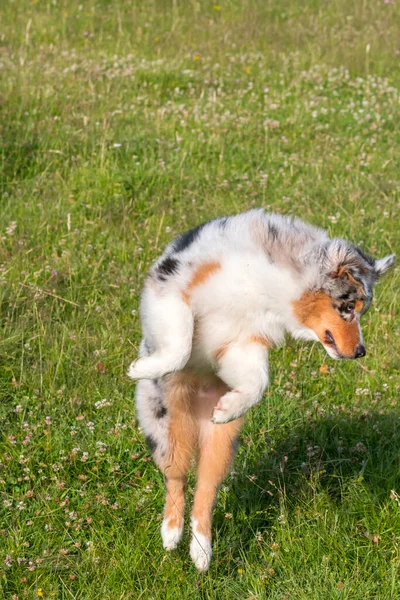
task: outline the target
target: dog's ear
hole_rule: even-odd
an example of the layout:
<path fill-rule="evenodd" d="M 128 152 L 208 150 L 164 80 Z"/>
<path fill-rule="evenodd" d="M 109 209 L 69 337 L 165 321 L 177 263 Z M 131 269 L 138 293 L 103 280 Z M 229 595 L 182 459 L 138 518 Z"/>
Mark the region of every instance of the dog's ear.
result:
<path fill-rule="evenodd" d="M 395 254 L 391 254 L 381 259 L 376 260 L 374 267 L 377 276 L 380 277 L 390 269 L 394 264 L 396 259 L 396 255 Z"/>
<path fill-rule="evenodd" d="M 360 281 L 369 271 L 367 267 L 359 262 L 355 260 L 349 260 L 347 264 L 341 264 L 337 266 L 328 273 L 328 278 L 335 280 L 341 279 L 343 281 L 351 282 L 352 284 L 359 285 Z"/>
<path fill-rule="evenodd" d="M 349 265 L 340 265 L 335 268 L 328 273 L 328 277 L 332 279 L 336 279 L 345 278 L 352 280 L 354 280 L 354 275 L 353 277 L 352 271 Z"/>
<path fill-rule="evenodd" d="M 326 273 L 329 279 L 334 280 L 350 281 L 355 283 L 373 271 L 375 260 L 366 254 L 360 249 L 346 241 L 337 238 L 329 241 L 325 249 L 325 259 Z"/>

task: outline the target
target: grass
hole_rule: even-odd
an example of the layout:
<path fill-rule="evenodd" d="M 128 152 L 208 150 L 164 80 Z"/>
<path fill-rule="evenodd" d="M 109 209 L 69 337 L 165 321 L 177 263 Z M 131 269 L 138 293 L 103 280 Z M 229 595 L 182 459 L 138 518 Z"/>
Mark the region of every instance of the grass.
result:
<path fill-rule="evenodd" d="M 124 375 L 139 342 L 138 301 L 145 271 L 174 235 L 209 218 L 260 206 L 298 216 L 355 242 L 378 257 L 399 249 L 400 59 L 398 6 L 396 2 L 270 0 L 169 2 L 6 0 L 0 6 L 0 131 L 1 135 L 0 318 L 0 595 L 5 598 L 146 599 L 196 599 L 347 600 L 400 598 L 400 468 L 398 268 L 377 287 L 375 304 L 364 318 L 367 358 L 357 363 L 331 361 L 320 347 L 291 342 L 271 355 L 271 385 L 263 403 L 249 414 L 234 469 L 221 490 L 215 512 L 213 561 L 209 574 L 199 575 L 188 558 L 188 531 L 179 550 L 165 555 L 159 533 L 164 481 L 151 460 L 135 418 L 134 386 Z"/>

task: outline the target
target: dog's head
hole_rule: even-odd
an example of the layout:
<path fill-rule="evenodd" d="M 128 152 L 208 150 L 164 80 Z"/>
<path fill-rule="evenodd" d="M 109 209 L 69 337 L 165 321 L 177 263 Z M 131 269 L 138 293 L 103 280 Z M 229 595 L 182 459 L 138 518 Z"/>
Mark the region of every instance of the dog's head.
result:
<path fill-rule="evenodd" d="M 332 358 L 339 359 L 353 359 L 365 356 L 366 352 L 363 341 L 360 325 L 360 318 L 368 309 L 372 303 L 374 283 L 395 263 L 395 254 L 377 260 L 367 255 L 359 248 L 342 240 L 334 239 L 318 249 L 317 258 L 320 285 L 315 289 L 308 291 L 298 300 L 294 302 L 294 314 L 302 326 L 312 330 Z"/>

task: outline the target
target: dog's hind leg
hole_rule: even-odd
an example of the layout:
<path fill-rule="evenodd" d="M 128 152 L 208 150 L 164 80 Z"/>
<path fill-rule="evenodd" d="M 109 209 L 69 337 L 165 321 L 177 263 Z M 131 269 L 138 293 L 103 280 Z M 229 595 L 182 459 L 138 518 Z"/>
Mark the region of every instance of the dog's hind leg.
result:
<path fill-rule="evenodd" d="M 168 376 L 159 381 L 142 380 L 137 383 L 136 392 L 136 402 L 138 419 L 155 461 L 165 477 L 166 496 L 161 533 L 164 547 L 167 551 L 174 549 L 180 541 L 183 531 L 186 475 L 197 446 L 198 427 L 191 410 L 191 401 L 196 389 L 196 381 L 190 374 L 182 372 Z"/>
<path fill-rule="evenodd" d="M 165 476 L 166 496 L 161 533 L 164 547 L 167 551 L 174 549 L 180 541 L 183 532 L 186 476 L 197 445 L 198 427 L 192 413 L 191 401 L 196 388 L 196 380 L 190 375 L 186 373 L 179 373 L 166 377 L 166 399 L 169 415 L 168 442 L 169 448 L 166 456 L 161 465 L 162 470 Z"/>
<path fill-rule="evenodd" d="M 200 413 L 198 416 L 200 428 L 199 433 L 199 453 L 197 473 L 197 482 L 191 519 L 192 537 L 190 548 L 190 555 L 196 567 L 201 571 L 206 571 L 210 563 L 212 551 L 211 542 L 212 538 L 211 534 L 212 514 L 220 485 L 228 472 L 236 451 L 238 435 L 242 424 L 242 419 L 237 419 L 227 424 L 221 425 L 215 425 L 211 423 L 210 418 L 213 408 L 221 395 L 228 390 L 221 382 L 217 386 L 209 389 L 203 396 L 200 393 L 196 399 L 197 408 Z"/>
<path fill-rule="evenodd" d="M 182 369 L 186 365 L 191 353 L 194 322 L 192 311 L 178 293 L 171 293 L 163 294 L 148 283 L 143 293 L 141 306 L 143 335 L 155 351 L 149 356 L 142 357 L 132 363 L 128 370 L 128 375 L 133 379 L 155 379 Z"/>

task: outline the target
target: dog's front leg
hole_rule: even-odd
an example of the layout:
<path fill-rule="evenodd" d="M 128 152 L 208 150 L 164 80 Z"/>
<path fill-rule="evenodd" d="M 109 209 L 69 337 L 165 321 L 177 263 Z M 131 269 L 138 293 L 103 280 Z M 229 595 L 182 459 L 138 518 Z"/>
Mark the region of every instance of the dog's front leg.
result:
<path fill-rule="evenodd" d="M 253 336 L 247 342 L 231 344 L 219 359 L 218 377 L 230 387 L 231 391 L 222 396 L 213 410 L 212 422 L 216 424 L 226 423 L 244 415 L 250 407 L 259 402 L 268 384 L 268 351 L 267 342 L 261 338 Z"/>
<path fill-rule="evenodd" d="M 143 356 L 131 363 L 127 375 L 133 379 L 156 379 L 173 372 L 181 370 L 186 364 L 191 354 L 193 329 L 193 315 L 189 306 L 176 294 L 167 294 L 163 296 L 158 293 L 148 285 L 143 294 L 141 307 L 142 313 L 142 321 L 144 337 L 148 339 L 154 347 L 153 353 L 148 356 Z"/>

